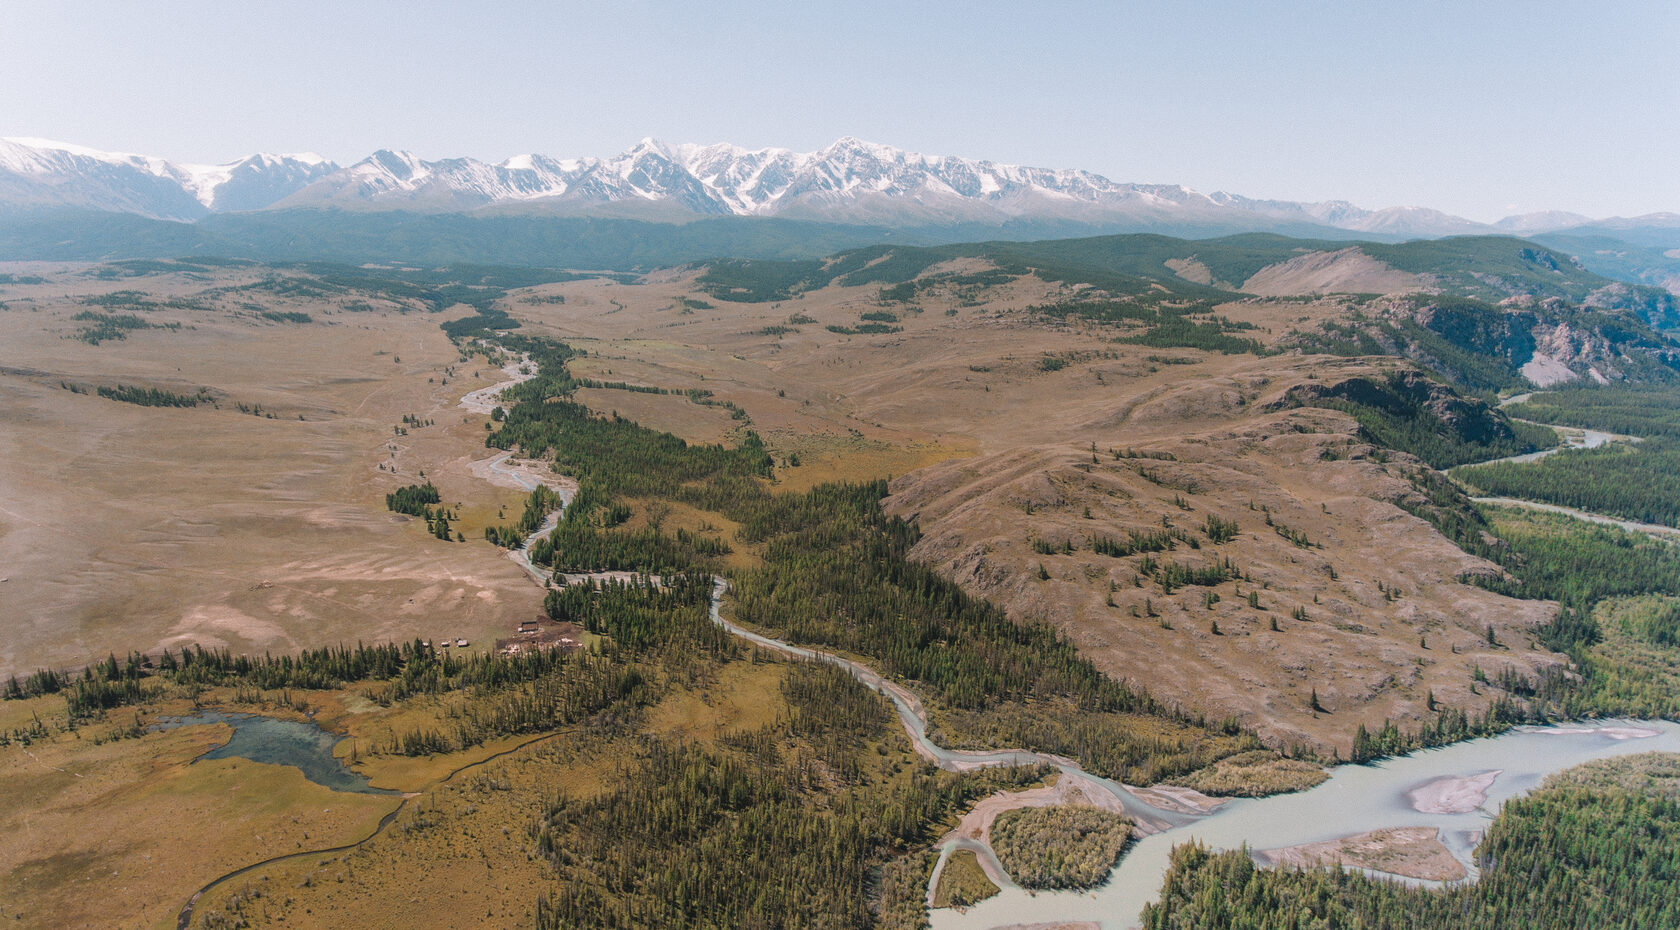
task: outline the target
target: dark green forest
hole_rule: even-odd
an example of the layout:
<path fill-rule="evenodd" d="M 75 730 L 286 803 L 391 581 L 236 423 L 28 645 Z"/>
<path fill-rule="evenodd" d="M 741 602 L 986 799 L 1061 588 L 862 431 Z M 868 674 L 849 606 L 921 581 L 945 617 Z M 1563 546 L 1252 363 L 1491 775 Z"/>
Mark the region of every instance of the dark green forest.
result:
<path fill-rule="evenodd" d="M 1680 388 L 1666 384 L 1618 385 L 1567 387 L 1534 393 L 1525 401 L 1506 408 L 1511 415 L 1546 423 L 1647 437 L 1654 436 L 1680 437 Z"/>
<path fill-rule="evenodd" d="M 1364 437 L 1375 445 L 1410 453 L 1436 469 L 1550 448 L 1558 443 L 1553 430 L 1511 420 L 1504 413 L 1474 397 L 1463 397 L 1450 387 L 1410 372 L 1398 371 L 1381 378 L 1356 378 L 1331 386 L 1293 390 L 1290 399 L 1293 403 L 1339 410 L 1357 419 Z"/>
<path fill-rule="evenodd" d="M 1647 523 L 1680 526 L 1680 387 L 1660 384 L 1581 386 L 1536 393 L 1523 402 L 1507 408 L 1513 415 L 1564 426 L 1604 430 L 1646 438 L 1643 442 L 1565 451 L 1537 462 L 1521 464 L 1502 463 L 1458 470 L 1454 475 L 1488 494 L 1540 501 Z"/>
<path fill-rule="evenodd" d="M 825 664 L 795 664 L 781 684 L 789 715 L 778 724 L 728 737 L 711 748 L 653 740 L 623 765 L 617 788 L 589 800 L 558 799 L 542 820 L 536 843 L 564 879 L 538 903 L 538 928 L 646 928 L 875 927 L 875 884 L 883 861 L 936 840 L 936 826 L 988 792 L 1039 778 L 1031 768 L 956 776 L 920 763 L 900 769 L 899 754 L 908 748 L 881 699 L 846 673 Z M 874 748 L 893 747 L 891 760 Z M 902 889 L 919 897 L 922 888 Z"/>
<path fill-rule="evenodd" d="M 112 387 L 101 386 L 96 389 L 98 396 L 117 401 L 141 406 L 190 408 L 209 401 L 207 390 L 203 390 L 191 395 L 186 395 L 155 388 L 145 388 L 122 384 Z"/>
<path fill-rule="evenodd" d="M 1545 502 L 1643 523 L 1680 526 L 1680 439 L 1663 437 L 1632 445 L 1612 444 L 1592 449 L 1571 449 L 1528 463 L 1504 462 L 1456 469 L 1453 476 L 1489 495 Z"/>
<path fill-rule="evenodd" d="M 408 485 L 386 495 L 386 507 L 394 512 L 417 516 L 426 515 L 429 511 L 429 505 L 438 504 L 441 499 L 437 488 L 429 482 L 422 485 Z"/>

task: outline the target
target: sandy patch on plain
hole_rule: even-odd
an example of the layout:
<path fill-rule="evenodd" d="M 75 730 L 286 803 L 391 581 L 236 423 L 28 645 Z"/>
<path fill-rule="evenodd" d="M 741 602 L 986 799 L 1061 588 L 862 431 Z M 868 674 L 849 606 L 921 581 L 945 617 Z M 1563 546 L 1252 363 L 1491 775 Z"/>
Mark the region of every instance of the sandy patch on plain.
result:
<path fill-rule="evenodd" d="M 278 623 L 251 615 L 237 609 L 223 605 L 207 604 L 192 607 L 186 610 L 181 620 L 169 630 L 169 634 L 157 644 L 164 648 L 178 648 L 195 644 L 208 647 L 227 647 L 231 640 L 257 645 L 276 651 L 295 651 L 298 645 Z"/>

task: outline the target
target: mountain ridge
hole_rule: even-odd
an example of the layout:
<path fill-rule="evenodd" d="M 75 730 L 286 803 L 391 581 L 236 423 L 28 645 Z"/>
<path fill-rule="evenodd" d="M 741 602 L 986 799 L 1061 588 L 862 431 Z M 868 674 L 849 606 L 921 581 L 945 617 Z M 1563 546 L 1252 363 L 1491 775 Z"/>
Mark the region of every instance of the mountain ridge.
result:
<path fill-rule="evenodd" d="M 1305 202 L 1252 198 L 1222 191 L 1204 193 L 1181 185 L 1117 182 L 1087 170 L 1042 168 L 912 152 L 847 136 L 811 153 L 773 147 L 753 149 L 727 144 L 669 144 L 648 137 L 615 157 L 567 158 L 523 153 L 494 164 L 467 157 L 427 160 L 410 151 L 383 149 L 345 167 L 312 153 L 286 155 L 257 154 L 221 165 L 191 164 L 32 138 L 0 138 L 0 205 L 69 206 L 192 222 L 219 213 L 305 208 L 431 212 L 528 211 L 573 214 L 634 214 L 654 204 L 668 215 L 772 217 L 900 228 L 964 224 L 1001 227 L 1020 222 L 1068 222 L 1121 231 L 1172 230 L 1299 232 L 1314 228 L 1397 238 L 1421 238 L 1482 233 L 1659 230 L 1645 239 L 1665 242 L 1680 220 L 1674 213 L 1598 220 L 1554 210 L 1481 223 L 1425 207 L 1402 206 L 1371 210 L 1340 200 Z"/>
<path fill-rule="evenodd" d="M 211 213 L 260 209 L 297 188 L 339 170 L 337 165 L 315 153 L 281 154 L 258 153 L 223 164 L 179 163 L 144 155 L 101 151 L 77 145 L 30 138 L 0 138 L 0 202 L 32 206 L 75 206 L 168 219 L 195 219 Z"/>

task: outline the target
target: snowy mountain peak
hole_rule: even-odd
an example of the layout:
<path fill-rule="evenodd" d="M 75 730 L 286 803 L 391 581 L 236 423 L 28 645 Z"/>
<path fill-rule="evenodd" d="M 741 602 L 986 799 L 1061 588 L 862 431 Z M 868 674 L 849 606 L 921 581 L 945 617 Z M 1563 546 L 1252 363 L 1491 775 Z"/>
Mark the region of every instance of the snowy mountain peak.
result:
<path fill-rule="evenodd" d="M 52 140 L 29 137 L 8 137 L 0 141 L 17 147 L 55 153 L 109 163 L 144 162 L 148 161 L 147 157 L 133 154 L 102 151 L 79 145 Z"/>
<path fill-rule="evenodd" d="M 629 157 L 642 157 L 651 155 L 675 161 L 678 157 L 671 147 L 665 143 L 652 137 L 645 137 L 624 154 Z"/>
<path fill-rule="evenodd" d="M 708 215 L 771 216 L 888 226 L 1054 222 L 1098 230 L 1239 230 L 1306 231 L 1328 227 L 1393 237 L 1509 232 L 1528 234 L 1583 225 L 1586 218 L 1559 212 L 1527 214 L 1489 226 L 1417 206 L 1371 211 L 1340 200 L 1311 203 L 1253 199 L 1225 192 L 1205 194 L 1183 186 L 1121 183 L 1087 171 L 1030 167 L 907 151 L 845 135 L 812 152 L 781 148 L 748 149 L 728 143 L 670 144 L 648 136 L 614 157 L 559 159 L 539 154 L 515 155 L 496 165 L 469 158 L 427 160 L 410 151 L 382 149 L 343 169 L 318 154 L 258 154 L 220 165 L 190 164 L 34 138 L 0 138 L 0 204 L 85 207 L 190 221 L 214 212 L 317 206 L 357 209 L 456 211 L 511 205 L 554 212 L 632 211 Z"/>
<path fill-rule="evenodd" d="M 72 206 L 137 213 L 170 219 L 195 219 L 211 212 L 260 209 L 313 181 L 337 171 L 337 166 L 318 155 L 255 155 L 222 165 L 183 164 L 149 156 L 103 151 L 68 143 L 32 138 L 0 138 L 0 181 L 9 202 L 35 206 Z"/>
<path fill-rule="evenodd" d="M 383 175 L 399 182 L 416 182 L 424 179 L 430 172 L 428 165 L 412 152 L 380 149 L 356 165 L 351 170 L 363 175 Z"/>
<path fill-rule="evenodd" d="M 279 154 L 259 153 L 241 160 L 233 164 L 242 164 L 251 163 L 265 167 L 274 167 L 283 165 L 289 162 L 311 167 L 329 164 L 329 160 L 323 156 L 313 152 Z"/>

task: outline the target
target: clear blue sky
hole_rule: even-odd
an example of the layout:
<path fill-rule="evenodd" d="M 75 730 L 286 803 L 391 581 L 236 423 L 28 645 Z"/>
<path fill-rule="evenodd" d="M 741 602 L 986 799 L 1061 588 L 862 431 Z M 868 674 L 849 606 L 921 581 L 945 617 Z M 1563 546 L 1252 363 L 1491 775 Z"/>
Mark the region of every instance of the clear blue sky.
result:
<path fill-rule="evenodd" d="M 188 161 L 226 161 L 254 151 L 316 151 L 346 164 L 382 147 L 413 149 L 423 156 L 612 155 L 642 138 L 815 149 L 845 134 L 919 151 L 1041 166 L 1087 168 L 1120 181 L 1167 182 L 1261 197 L 1350 200 L 1364 207 L 1422 204 L 1483 220 L 1544 208 L 1627 215 L 1680 208 L 1680 2 L 1327 2 L 993 3 L 597 2 L 593 3 L 273 2 L 0 0 L 0 135 L 37 136 Z"/>

